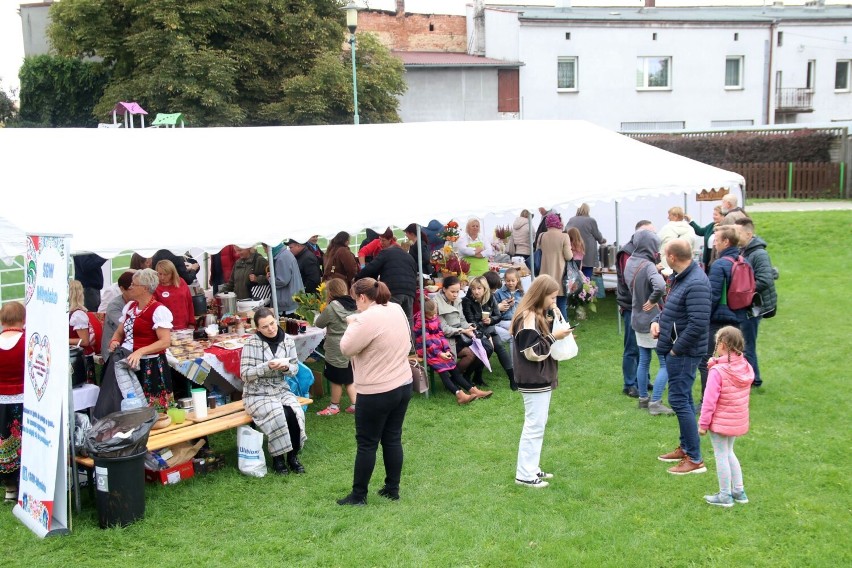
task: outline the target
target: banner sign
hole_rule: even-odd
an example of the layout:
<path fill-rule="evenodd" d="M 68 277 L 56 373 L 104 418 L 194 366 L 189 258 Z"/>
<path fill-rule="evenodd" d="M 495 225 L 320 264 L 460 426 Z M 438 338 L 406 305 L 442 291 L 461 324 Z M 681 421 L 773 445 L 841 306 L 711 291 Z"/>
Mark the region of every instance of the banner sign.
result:
<path fill-rule="evenodd" d="M 24 383 L 24 409 L 23 413 L 21 471 L 18 502 L 13 513 L 40 537 L 68 533 L 68 446 L 69 348 L 68 279 L 69 245 L 67 236 L 47 235 L 27 235 L 25 294 L 26 314 L 26 359 Z"/>

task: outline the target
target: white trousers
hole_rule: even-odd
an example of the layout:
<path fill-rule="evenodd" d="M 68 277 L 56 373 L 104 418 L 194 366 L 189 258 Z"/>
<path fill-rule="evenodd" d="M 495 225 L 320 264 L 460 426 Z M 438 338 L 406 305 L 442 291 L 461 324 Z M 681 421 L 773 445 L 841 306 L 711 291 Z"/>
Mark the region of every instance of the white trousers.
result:
<path fill-rule="evenodd" d="M 522 393 L 525 410 L 525 416 L 523 428 L 519 444 L 516 473 L 516 478 L 525 481 L 532 481 L 541 470 L 539 465 L 545 429 L 548 419 L 552 391 L 537 393 Z"/>

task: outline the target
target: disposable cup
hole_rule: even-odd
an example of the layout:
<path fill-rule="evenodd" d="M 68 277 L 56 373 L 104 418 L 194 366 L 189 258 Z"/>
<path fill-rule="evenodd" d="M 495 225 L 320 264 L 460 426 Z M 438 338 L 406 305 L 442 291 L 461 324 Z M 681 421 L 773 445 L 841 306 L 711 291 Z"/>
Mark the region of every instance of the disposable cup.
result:
<path fill-rule="evenodd" d="M 193 406 L 196 418 L 206 418 L 208 413 L 207 400 L 207 390 L 202 388 L 203 389 L 192 389 L 191 394 L 192 394 Z"/>

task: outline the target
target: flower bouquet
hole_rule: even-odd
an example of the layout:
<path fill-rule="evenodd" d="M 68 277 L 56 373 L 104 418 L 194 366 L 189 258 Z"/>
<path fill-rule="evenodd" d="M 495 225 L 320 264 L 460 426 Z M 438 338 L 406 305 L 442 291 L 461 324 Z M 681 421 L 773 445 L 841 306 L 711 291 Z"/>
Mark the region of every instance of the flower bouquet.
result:
<path fill-rule="evenodd" d="M 459 236 L 459 226 L 457 222 L 450 220 L 437 235 L 440 238 L 445 241 L 454 242 L 458 240 Z"/>
<path fill-rule="evenodd" d="M 597 309 L 596 305 L 598 288 L 595 282 L 584 275 L 582 287 L 578 292 L 569 297 L 569 305 L 576 310 L 577 319 L 585 319 L 586 315 L 586 308 L 596 313 Z"/>
<path fill-rule="evenodd" d="M 497 239 L 504 241 L 508 240 L 512 233 L 512 231 L 509 226 L 497 226 L 494 231 L 494 234 Z"/>
<path fill-rule="evenodd" d="M 433 252 L 430 258 L 435 268 L 435 272 L 445 275 L 451 275 L 462 276 L 468 273 L 470 269 L 470 265 L 467 261 L 460 259 L 455 251 L 450 244 L 445 244 L 444 247 Z"/>
<path fill-rule="evenodd" d="M 325 290 L 327 285 L 323 281 L 318 288 L 316 293 L 309 293 L 303 290 L 293 295 L 293 299 L 299 306 L 294 312 L 310 324 L 308 325 L 313 325 L 316 317 L 326 307 L 327 303 Z"/>

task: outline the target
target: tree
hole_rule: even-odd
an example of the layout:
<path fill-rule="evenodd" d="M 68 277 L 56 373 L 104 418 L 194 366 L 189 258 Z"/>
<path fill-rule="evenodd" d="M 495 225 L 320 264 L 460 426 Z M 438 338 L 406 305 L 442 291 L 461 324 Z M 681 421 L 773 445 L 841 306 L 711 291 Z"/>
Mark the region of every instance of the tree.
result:
<path fill-rule="evenodd" d="M 102 96 L 108 77 L 108 70 L 100 63 L 83 61 L 77 58 L 45 55 L 26 57 L 20 71 L 21 88 L 20 93 L 20 118 L 22 125 L 57 127 L 91 127 L 97 124 L 92 111 L 97 100 Z"/>
<path fill-rule="evenodd" d="M 17 113 L 14 102 L 11 96 L 2 88 L 2 84 L 0 82 L 0 124 L 4 124 L 9 121 L 15 118 Z"/>
<path fill-rule="evenodd" d="M 49 35 L 58 53 L 74 57 L 97 56 L 111 69 L 110 81 L 94 110 L 98 116 L 106 116 L 120 99 L 136 101 L 150 112 L 183 112 L 191 124 L 224 126 L 277 124 L 281 119 L 269 108 L 284 98 L 284 85 L 289 78 L 322 73 L 314 67 L 329 65 L 329 54 L 340 54 L 345 32 L 344 17 L 337 0 L 88 0 L 64 0 L 52 5 Z M 309 122 L 308 118 L 300 116 L 293 123 Z"/>
<path fill-rule="evenodd" d="M 269 121 L 290 124 L 344 124 L 352 122 L 354 113 L 353 82 L 351 67 L 351 50 L 344 54 L 331 52 L 323 54 L 308 73 L 285 80 L 283 84 L 283 98 L 281 102 L 271 103 L 263 107 L 263 114 Z M 357 34 L 356 57 L 359 109 L 360 120 L 364 123 L 377 123 L 398 122 L 398 96 L 406 91 L 403 62 L 391 54 L 372 34 Z"/>

